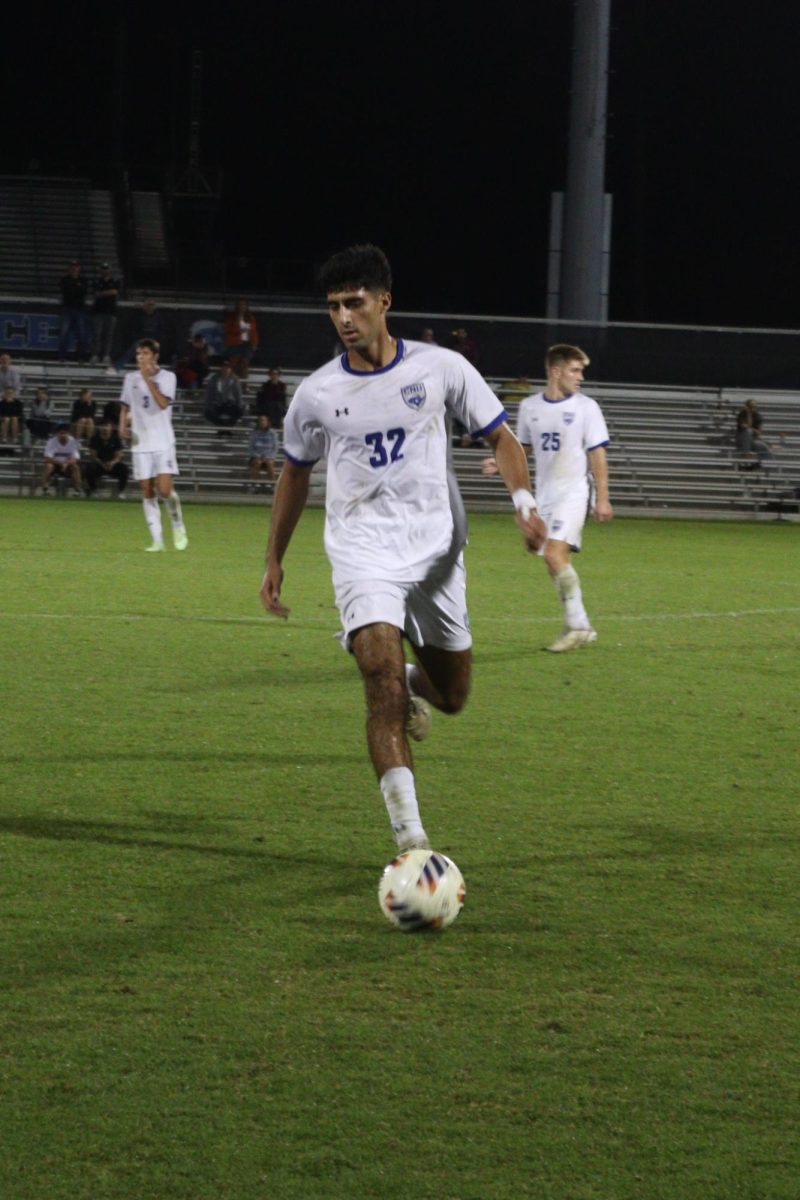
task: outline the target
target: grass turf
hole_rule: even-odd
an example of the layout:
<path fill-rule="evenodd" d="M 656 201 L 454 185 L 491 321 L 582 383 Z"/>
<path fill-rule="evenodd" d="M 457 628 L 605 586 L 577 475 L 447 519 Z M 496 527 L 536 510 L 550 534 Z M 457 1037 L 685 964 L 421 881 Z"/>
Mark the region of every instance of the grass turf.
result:
<path fill-rule="evenodd" d="M 12 1200 L 216 1200 L 373 1198 L 402 1192 L 442 1200 L 796 1200 L 800 1175 L 797 1121 L 797 654 L 800 613 L 797 529 L 791 526 L 625 521 L 589 529 L 578 566 L 600 641 L 570 656 L 541 654 L 562 623 L 542 564 L 522 554 L 510 517 L 473 517 L 468 563 L 475 648 L 474 695 L 461 717 L 440 718 L 416 758 L 422 812 L 434 845 L 455 857 L 467 878 L 467 908 L 444 936 L 401 935 L 376 907 L 377 874 L 392 850 L 386 818 L 365 754 L 360 683 L 332 636 L 337 627 L 317 512 L 306 512 L 287 559 L 287 624 L 262 616 L 258 595 L 267 517 L 255 508 L 186 506 L 190 550 L 151 557 L 139 504 L 0 501 L 5 714 L 0 762 L 2 1139 L 0 1193 Z"/>

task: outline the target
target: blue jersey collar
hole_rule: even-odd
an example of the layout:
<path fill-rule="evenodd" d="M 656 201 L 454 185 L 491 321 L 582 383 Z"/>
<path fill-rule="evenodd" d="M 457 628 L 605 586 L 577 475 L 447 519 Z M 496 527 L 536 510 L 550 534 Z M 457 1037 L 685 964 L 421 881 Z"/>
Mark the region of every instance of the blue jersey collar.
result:
<path fill-rule="evenodd" d="M 402 339 L 398 338 L 397 343 L 397 350 L 394 358 L 390 363 L 383 367 L 372 371 L 362 371 L 352 368 L 349 364 L 346 351 L 341 357 L 340 363 L 346 373 L 360 377 L 375 376 L 388 372 L 393 369 L 400 361 L 404 355 L 404 343 Z"/>

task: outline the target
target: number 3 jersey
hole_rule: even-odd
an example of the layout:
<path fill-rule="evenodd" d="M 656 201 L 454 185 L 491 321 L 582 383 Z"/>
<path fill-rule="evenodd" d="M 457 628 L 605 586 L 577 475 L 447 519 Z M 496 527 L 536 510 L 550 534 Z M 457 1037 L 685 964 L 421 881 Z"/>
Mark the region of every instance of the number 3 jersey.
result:
<path fill-rule="evenodd" d="M 517 436 L 522 444 L 533 448 L 535 463 L 535 489 L 538 506 L 545 508 L 568 497 L 579 499 L 584 495 L 588 503 L 589 490 L 587 454 L 590 450 L 609 444 L 609 434 L 602 412 L 596 401 L 580 393 L 553 402 L 540 393 L 525 399 L 520 403 L 517 420 Z"/>
<path fill-rule="evenodd" d="M 128 407 L 131 430 L 131 451 L 169 451 L 174 449 L 175 439 L 170 408 L 176 394 L 176 375 L 172 372 L 161 367 L 154 377 L 154 382 L 161 394 L 170 399 L 170 407 L 163 409 L 157 404 L 139 370 L 126 374 L 120 399 L 121 403 Z"/>
<path fill-rule="evenodd" d="M 354 371 L 344 355 L 319 369 L 299 385 L 284 420 L 284 451 L 290 462 L 306 467 L 326 456 L 327 478 L 325 545 L 333 570 L 334 584 L 361 579 L 415 582 L 450 569 L 466 541 L 466 519 L 450 463 L 447 415 L 453 415 L 476 436 L 484 435 L 507 419 L 503 406 L 478 373 L 460 354 L 427 344 L 398 340 L 396 357 L 388 366 L 373 372 Z"/>

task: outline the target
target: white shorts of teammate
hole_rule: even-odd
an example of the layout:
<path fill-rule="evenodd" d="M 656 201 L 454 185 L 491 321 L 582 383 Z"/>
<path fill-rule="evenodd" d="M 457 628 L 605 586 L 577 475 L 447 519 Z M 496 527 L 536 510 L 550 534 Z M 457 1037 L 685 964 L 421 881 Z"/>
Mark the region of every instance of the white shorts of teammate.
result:
<path fill-rule="evenodd" d="M 577 497 L 567 497 L 550 504 L 542 504 L 539 508 L 539 515 L 546 525 L 548 539 L 564 541 L 576 552 L 580 550 L 583 529 L 588 515 L 589 498 L 584 494 Z M 538 551 L 539 556 L 544 554 L 544 543 Z"/>
<path fill-rule="evenodd" d="M 133 478 L 137 481 L 155 478 L 160 475 L 179 475 L 175 452 L 174 449 L 166 451 L 132 451 Z"/>
<path fill-rule="evenodd" d="M 472 642 L 466 605 L 466 572 L 461 555 L 444 581 L 408 583 L 382 580 L 360 580 L 344 583 L 336 589 L 336 600 L 344 632 L 338 636 L 346 648 L 350 648 L 353 634 L 362 627 L 376 623 L 387 623 L 400 629 L 415 646 L 430 646 L 450 651 L 470 649 Z"/>

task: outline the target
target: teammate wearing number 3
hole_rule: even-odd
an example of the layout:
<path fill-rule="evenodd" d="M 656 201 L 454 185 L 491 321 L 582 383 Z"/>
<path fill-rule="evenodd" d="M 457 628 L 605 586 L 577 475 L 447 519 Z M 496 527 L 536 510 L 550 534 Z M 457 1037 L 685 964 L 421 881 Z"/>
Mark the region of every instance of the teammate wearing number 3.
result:
<path fill-rule="evenodd" d="M 516 433 L 526 452 L 530 446 L 534 453 L 536 497 L 541 517 L 548 528 L 545 545 L 532 548 L 542 555 L 564 608 L 566 625 L 562 634 L 548 649 L 554 652 L 569 651 L 597 639 L 583 604 L 580 580 L 571 562 L 571 554 L 580 550 L 582 530 L 590 507 L 590 472 L 594 482 L 593 514 L 598 521 L 611 521 L 613 514 L 609 498 L 606 449 L 610 438 L 604 417 L 596 401 L 580 393 L 584 369 L 590 360 L 577 346 L 562 344 L 552 346 L 546 354 L 547 386 L 544 392 L 527 398 L 520 402 Z"/>
<path fill-rule="evenodd" d="M 492 445 L 499 471 L 513 499 L 517 522 L 530 545 L 538 547 L 546 535 L 532 497 L 526 456 L 506 421 L 505 410 L 478 373 L 461 355 L 432 345 L 395 339 L 386 328 L 392 284 L 389 262 L 379 248 L 367 244 L 342 251 L 324 265 L 319 276 L 330 316 L 346 352 L 308 377 L 297 389 L 284 421 L 284 466 L 276 489 L 261 596 L 268 613 L 287 617 L 281 598 L 284 556 L 308 495 L 310 473 L 316 461 L 327 458 L 325 546 L 331 565 L 344 642 L 355 658 L 365 685 L 368 748 L 399 850 L 428 844 L 418 805 L 409 736 L 421 739 L 430 720 L 429 704 L 447 713 L 457 713 L 467 701 L 471 669 L 471 640 L 466 607 L 463 553 L 467 521 L 450 464 L 447 420 L 450 415 Z M 403 637 L 410 643 L 416 664 L 405 664 Z"/>

